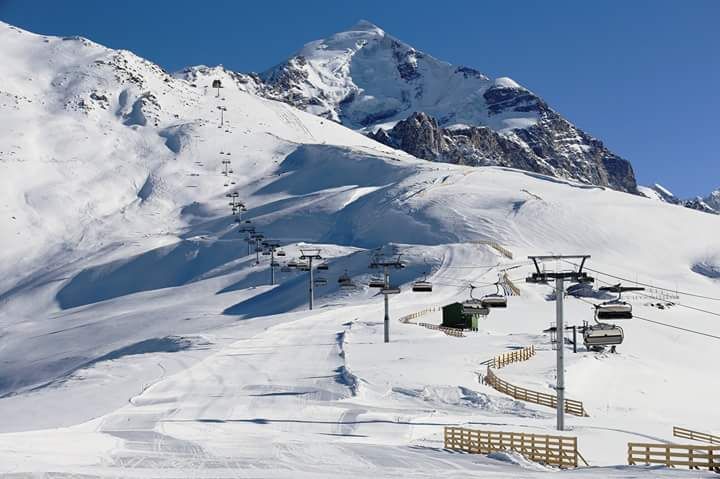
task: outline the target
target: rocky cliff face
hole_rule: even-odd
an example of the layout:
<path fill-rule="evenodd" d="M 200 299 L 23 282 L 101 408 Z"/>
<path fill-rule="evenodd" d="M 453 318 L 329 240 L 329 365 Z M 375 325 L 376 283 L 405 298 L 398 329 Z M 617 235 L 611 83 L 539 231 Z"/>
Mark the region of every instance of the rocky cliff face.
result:
<path fill-rule="evenodd" d="M 369 135 L 377 141 L 403 150 L 417 157 L 429 160 L 476 166 L 504 166 L 606 186 L 622 191 L 635 192 L 636 186 L 633 170 L 629 163 L 608 150 L 599 141 L 589 137 L 575 128 L 549 109 L 543 115 L 539 123 L 529 128 L 514 131 L 510 134 L 501 134 L 487 127 L 468 126 L 449 128 L 441 128 L 435 119 L 424 113 L 414 113 L 407 119 L 399 122 L 390 130 L 381 128 Z M 586 143 L 587 148 L 577 149 L 578 139 Z M 563 143 L 562 138 L 569 140 Z"/>
<path fill-rule="evenodd" d="M 502 165 L 609 187 L 632 193 L 638 193 L 634 172 L 630 163 L 607 149 L 601 141 L 580 130 L 552 109 L 539 97 L 508 78 L 491 79 L 474 69 L 445 63 L 394 38 L 373 24 L 362 21 L 347 31 L 307 44 L 297 55 L 259 76 L 263 82 L 262 95 L 285 101 L 305 110 L 366 132 L 377 140 L 424 159 L 472 165 Z"/>
<path fill-rule="evenodd" d="M 704 198 L 699 196 L 695 198 L 683 201 L 684 206 L 704 212 L 716 214 L 720 214 L 720 189 L 717 189 Z"/>

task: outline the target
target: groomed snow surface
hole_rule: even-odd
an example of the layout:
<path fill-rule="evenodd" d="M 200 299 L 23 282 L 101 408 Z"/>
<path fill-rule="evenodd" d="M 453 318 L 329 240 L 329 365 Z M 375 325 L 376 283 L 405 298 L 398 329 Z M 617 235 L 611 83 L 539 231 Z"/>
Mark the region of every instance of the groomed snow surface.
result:
<path fill-rule="evenodd" d="M 0 59 L 8 72 L 0 87 L 0 186 L 3 192 L 0 222 L 0 474 L 9 477 L 246 477 L 269 478 L 361 477 L 452 478 L 483 477 L 716 477 L 715 473 L 626 466 L 626 442 L 673 442 L 672 425 L 720 433 L 718 339 L 636 319 L 622 323 L 626 338 L 616 354 L 567 350 L 567 397 L 583 401 L 591 417 L 567 417 L 568 431 L 592 467 L 564 472 L 530 462 L 515 454 L 471 455 L 443 450 L 443 425 L 554 435 L 554 411 L 515 400 L 479 383 L 483 361 L 514 348 L 535 345 L 539 353 L 533 359 L 498 370 L 498 376 L 518 385 L 552 394 L 555 355 L 545 330 L 555 318 L 549 286 L 524 284 L 530 254 L 590 254 L 598 286 L 618 282 L 608 274 L 673 290 L 628 297 L 640 317 L 720 337 L 719 279 L 706 271 L 720 271 L 720 223 L 718 217 L 636 196 L 499 167 L 478 169 L 421 161 L 378 144 L 334 123 L 252 95 L 227 75 L 219 98 L 209 86 L 220 70 L 196 71 L 192 85 L 129 53 L 109 50 L 83 39 L 40 37 L 2 24 Z M 278 285 L 270 286 L 267 256 L 258 265 L 229 213 L 227 193 L 236 191 L 249 210 L 241 218 L 282 243 L 288 259 L 299 257 L 302 248 L 319 247 L 328 264 L 327 286 L 316 288 L 316 310 L 307 311 L 307 273 L 277 273 Z M 462 339 L 398 320 L 402 315 L 467 298 L 469 283 L 481 286 L 476 295 L 494 292 L 493 283 L 504 268 L 522 291 Z M 383 344 L 383 299 L 367 287 L 374 250 L 402 253 L 408 267 L 391 275 L 404 292 L 391 298 L 391 343 Z M 570 326 L 593 320 L 591 305 L 568 296 L 565 317 Z M 409 284 L 425 276 L 435 284 L 431 294 L 411 293 Z M 478 241 L 494 240 L 514 253 L 512 260 Z M 347 271 L 356 287 L 340 288 L 338 278 Z M 220 174 L 224 159 L 233 161 L 229 179 Z M 438 312 L 422 317 L 422 321 L 440 323 Z M 217 106 L 227 107 L 221 128 Z"/>

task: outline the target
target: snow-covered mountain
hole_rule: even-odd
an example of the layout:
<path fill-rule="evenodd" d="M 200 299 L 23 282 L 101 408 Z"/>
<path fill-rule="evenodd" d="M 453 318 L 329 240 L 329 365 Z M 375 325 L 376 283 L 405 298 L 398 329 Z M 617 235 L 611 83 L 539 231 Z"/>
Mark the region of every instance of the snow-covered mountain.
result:
<path fill-rule="evenodd" d="M 720 189 L 713 191 L 707 197 L 698 196 L 694 198 L 684 200 L 677 198 L 674 194 L 664 187 L 658 184 L 656 184 L 651 187 L 640 186 L 638 189 L 641 194 L 649 198 L 676 205 L 681 205 L 688 208 L 712 214 L 720 214 Z"/>
<path fill-rule="evenodd" d="M 375 139 L 425 159 L 477 166 L 503 165 L 635 193 L 638 189 L 631 164 L 608 150 L 602 143 L 573 125 L 552 109 L 539 97 L 509 78 L 491 79 L 473 68 L 451 65 L 413 48 L 366 21 L 361 21 L 349 30 L 309 43 L 291 58 L 261 75 L 270 97 L 281 99 L 307 111 L 339 122 L 351 128 L 373 133 Z"/>
<path fill-rule="evenodd" d="M 720 189 L 717 189 L 705 197 L 698 196 L 694 198 L 683 201 L 683 203 L 686 207 L 709 213 L 720 214 Z"/>
<path fill-rule="evenodd" d="M 717 309 L 720 222 L 714 216 L 575 181 L 504 167 L 478 168 L 421 160 L 333 121 L 270 99 L 263 79 L 214 67 L 194 67 L 174 75 L 128 51 L 112 50 L 82 38 L 39 36 L 0 22 L 0 62 L 4 69 L 0 98 L 0 473 L 16 476 L 195 477 L 331 478 L 340 470 L 348 477 L 574 477 L 574 472 L 549 469 L 512 455 L 491 456 L 447 453 L 442 444 L 442 426 L 455 425 L 554 434 L 553 410 L 512 399 L 477 381 L 486 359 L 524 345 L 538 346 L 532 362 L 503 369 L 503 378 L 539 391 L 552 391 L 555 351 L 544 333 L 555 312 L 545 285 L 526 285 L 522 279 L 532 271 L 526 255 L 556 252 L 587 253 L 600 286 L 622 276 L 666 288 L 631 300 L 638 315 L 671 327 L 633 320 L 623 323 L 625 341 L 617 354 L 567 350 L 567 393 L 585 402 L 591 416 L 567 418 L 592 467 L 577 472 L 582 477 L 688 477 L 683 472 L 625 466 L 628 441 L 670 440 L 673 424 L 720 430 L 716 373 L 716 356 L 712 338 L 687 331 L 720 335 L 717 318 L 704 312 Z M 509 299 L 509 307 L 483 320 L 481 331 L 455 337 L 396 319 L 406 314 L 467 299 L 471 283 L 479 294 L 491 293 L 503 271 L 511 275 L 522 293 Z M 315 292 L 315 310 L 307 310 L 308 273 L 278 270 L 271 286 L 268 258 L 251 249 L 236 219 L 279 241 L 287 259 L 297 259 L 304 248 L 318 247 L 327 265 Z M 378 250 L 401 255 L 406 267 L 392 272 L 392 279 L 403 291 L 391 298 L 392 343 L 383 343 L 383 300 L 366 284 L 377 271 L 368 267 Z M 592 306 L 568 296 L 567 323 L 579 326 L 593 318 Z M 239 219 L 231 216 L 227 197 L 235 192 L 248 208 Z M 431 294 L 412 293 L 410 284 L 420 278 L 433 281 Z M 679 293 L 666 308 L 668 288 L 696 292 L 696 297 Z M 515 255 L 511 260 L 485 242 L 497 242 Z M 437 310 L 422 319 L 433 325 L 441 321 Z M 211 86 L 218 78 L 224 84 L 219 94 Z M 353 282 L 348 290 L 338 280 L 347 276 Z M 220 173 L 229 159 L 232 173 Z"/>

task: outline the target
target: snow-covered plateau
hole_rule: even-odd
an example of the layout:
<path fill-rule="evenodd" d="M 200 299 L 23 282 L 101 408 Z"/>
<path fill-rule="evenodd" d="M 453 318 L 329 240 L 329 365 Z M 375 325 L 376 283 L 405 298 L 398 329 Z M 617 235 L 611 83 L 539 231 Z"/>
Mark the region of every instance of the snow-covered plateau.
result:
<path fill-rule="evenodd" d="M 718 477 L 714 472 L 627 465 L 627 442 L 671 443 L 673 425 L 719 434 L 720 217 L 609 188 L 500 166 L 476 167 L 421 160 L 332 121 L 259 94 L 261 79 L 216 68 L 193 68 L 175 76 L 127 51 L 111 50 L 80 37 L 43 37 L 0 22 L 0 229 L 0 475 L 7 477 L 244 477 L 261 478 L 402 477 L 406 478 L 531 477 L 603 478 Z M 615 354 L 565 346 L 567 397 L 582 401 L 589 417 L 567 416 L 567 431 L 555 432 L 555 410 L 512 398 L 480 382 L 485 361 L 501 353 L 534 344 L 536 356 L 498 370 L 497 375 L 514 384 L 553 395 L 556 353 L 545 330 L 556 320 L 551 286 L 523 281 L 534 269 L 526 257 L 539 254 L 590 254 L 586 265 L 598 287 L 623 281 L 625 286 L 650 285 L 644 292 L 626 295 L 637 318 L 622 322 L 625 338 Z M 537 464 L 512 453 L 464 454 L 444 449 L 443 427 L 456 425 L 477 429 L 574 436 L 589 467 L 565 470 Z M 476 297 L 492 292 L 503 271 L 520 291 L 461 338 L 399 319 L 418 311 L 469 299 L 471 283 Z M 379 252 L 402 260 L 406 267 L 390 273 L 401 293 L 390 297 L 390 343 L 383 343 L 383 297 L 366 284 L 377 271 L 368 267 Z M 315 308 L 308 311 L 308 273 L 283 266 L 316 247 L 329 269 L 316 271 Z M 251 249 L 241 229 L 250 226 L 281 245 L 275 285 L 270 285 L 270 258 Z M 593 323 L 593 298 L 565 298 L 566 324 Z M 425 278 L 434 285 L 431 293 L 412 293 L 412 282 Z M 236 222 L 230 210 L 233 194 L 247 207 Z M 442 313 L 434 310 L 416 321 L 439 325 Z M 573 268 L 570 264 L 545 262 L 547 270 Z M 513 80 L 500 79 L 497 86 L 515 89 Z"/>

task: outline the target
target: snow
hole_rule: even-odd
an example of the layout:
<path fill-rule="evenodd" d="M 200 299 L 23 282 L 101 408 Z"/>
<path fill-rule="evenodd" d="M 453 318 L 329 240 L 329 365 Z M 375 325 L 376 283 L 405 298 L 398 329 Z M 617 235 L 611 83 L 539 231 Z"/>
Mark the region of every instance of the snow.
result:
<path fill-rule="evenodd" d="M 493 81 L 493 85 L 497 87 L 517 89 L 524 89 L 516 82 L 508 77 L 499 77 Z"/>
<path fill-rule="evenodd" d="M 658 299 L 631 297 L 637 316 L 719 336 L 717 318 L 697 309 L 717 312 L 718 279 L 696 270 L 717 268 L 719 224 L 715 216 L 606 189 L 506 168 L 475 168 L 426 162 L 379 144 L 341 125 L 253 95 L 246 85 L 220 68 L 199 68 L 174 77 L 128 52 L 114 52 L 91 42 L 38 36 L 0 23 L 0 58 L 7 71 L 0 98 L 1 265 L 0 296 L 0 474 L 111 477 L 336 477 L 339 471 L 349 477 L 714 477 L 702 472 L 625 466 L 627 441 L 672 442 L 672 425 L 719 433 L 717 368 L 714 339 L 638 320 L 622 322 L 626 337 L 617 354 L 567 351 L 567 395 L 583 401 L 591 417 L 567 417 L 568 435 L 578 436 L 580 450 L 593 467 L 563 472 L 539 466 L 513 454 L 467 455 L 443 450 L 442 426 L 461 425 L 481 429 L 554 433 L 554 411 L 510 398 L 478 382 L 485 360 L 516 347 L 536 345 L 536 358 L 498 370 L 499 377 L 525 387 L 552 393 L 555 354 L 544 331 L 554 319 L 549 287 L 523 283 L 531 270 L 527 254 L 588 252 L 599 285 L 618 282 L 606 273 L 679 291 L 675 306 L 657 309 Z M 327 286 L 316 288 L 316 309 L 307 311 L 307 274 L 278 272 L 278 285 L 270 286 L 266 258 L 258 266 L 230 216 L 225 193 L 237 190 L 258 230 L 281 241 L 288 258 L 298 258 L 302 247 L 318 246 L 328 263 Z M 469 282 L 480 286 L 476 294 L 487 294 L 505 267 L 522 292 L 462 339 L 398 320 L 401 315 L 467 298 Z M 391 274 L 404 291 L 390 299 L 391 344 L 383 344 L 383 299 L 367 286 L 374 248 L 397 249 L 408 266 Z M 593 319 L 590 305 L 568 296 L 565 316 L 571 326 Z M 435 289 L 430 295 L 411 293 L 409 283 L 427 274 Z M 224 187 L 220 161 L 231 158 L 235 185 Z M 493 240 L 514 252 L 513 261 L 477 241 Z M 355 28 L 356 34 L 388 38 L 365 23 Z M 337 280 L 346 270 L 358 287 L 343 290 Z M 220 97 L 207 85 L 224 74 Z M 226 124 L 219 128 L 218 105 L 227 106 Z M 422 317 L 423 322 L 440 323 L 439 311 Z"/>
<path fill-rule="evenodd" d="M 265 79 L 272 79 L 281 74 L 284 68 L 299 72 L 303 78 L 292 83 L 292 92 L 300 97 L 316 99 L 306 110 L 330 118 L 358 130 L 372 130 L 404 119 L 414 112 L 424 112 L 437 118 L 441 126 L 459 123 L 490 127 L 499 131 L 530 126 L 538 121 L 537 112 L 506 111 L 501 115 L 490 114 L 483 94 L 491 87 L 523 88 L 512 80 L 504 77 L 492 81 L 477 71 L 449 64 L 417 50 L 388 34 L 378 27 L 366 21 L 361 21 L 350 29 L 307 44 L 287 62 L 281 64 L 260 75 Z"/>

